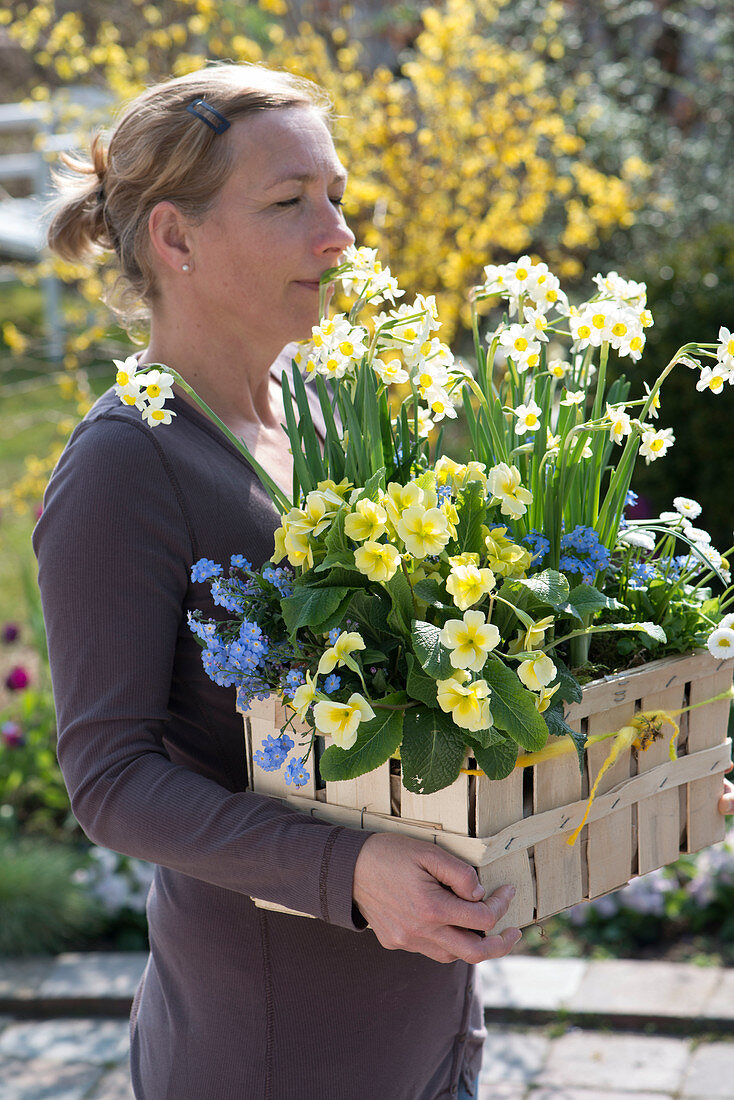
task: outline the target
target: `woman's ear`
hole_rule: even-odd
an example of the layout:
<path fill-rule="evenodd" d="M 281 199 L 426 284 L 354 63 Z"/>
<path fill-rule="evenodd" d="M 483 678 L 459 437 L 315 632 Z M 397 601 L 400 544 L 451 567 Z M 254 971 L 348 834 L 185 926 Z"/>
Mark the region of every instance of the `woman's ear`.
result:
<path fill-rule="evenodd" d="M 178 207 L 170 201 L 162 201 L 155 206 L 149 215 L 148 230 L 154 255 L 168 268 L 176 272 L 190 272 L 192 265 L 188 225 Z"/>

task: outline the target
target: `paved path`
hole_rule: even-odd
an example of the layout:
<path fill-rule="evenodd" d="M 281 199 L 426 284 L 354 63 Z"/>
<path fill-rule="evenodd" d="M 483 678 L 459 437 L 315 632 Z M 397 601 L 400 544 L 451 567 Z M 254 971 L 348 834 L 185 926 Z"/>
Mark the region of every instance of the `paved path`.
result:
<path fill-rule="evenodd" d="M 480 967 L 488 1033 L 478 1100 L 734 1100 L 734 970 L 652 962 L 560 960 L 516 956 Z M 0 1100 L 133 1100 L 126 1067 L 128 1044 L 126 1013 L 145 958 L 137 954 L 94 954 L 22 961 L 0 961 Z"/>

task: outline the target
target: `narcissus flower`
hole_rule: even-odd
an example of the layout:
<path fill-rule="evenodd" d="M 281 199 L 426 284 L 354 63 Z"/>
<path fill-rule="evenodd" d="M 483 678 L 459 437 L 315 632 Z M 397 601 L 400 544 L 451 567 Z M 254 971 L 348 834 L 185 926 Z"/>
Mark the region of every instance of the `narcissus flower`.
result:
<path fill-rule="evenodd" d="M 640 453 L 645 459 L 647 464 L 656 459 L 664 456 L 676 440 L 672 428 L 656 430 L 650 429 L 643 431 Z"/>
<path fill-rule="evenodd" d="M 542 410 L 534 400 L 530 400 L 527 404 L 523 403 L 514 409 L 514 414 L 517 418 L 517 422 L 515 426 L 515 431 L 518 436 L 522 436 L 529 431 L 534 432 L 539 430 L 541 426 L 541 420 Z"/>
<path fill-rule="evenodd" d="M 624 438 L 631 433 L 631 417 L 621 408 L 617 408 L 607 405 L 606 408 L 606 416 L 610 423 L 610 437 L 612 441 L 618 444 L 622 443 Z"/>
<path fill-rule="evenodd" d="M 375 717 L 375 712 L 361 694 L 353 692 L 346 704 L 323 700 L 314 705 L 314 720 L 317 730 L 322 734 L 331 736 L 336 744 L 343 749 L 349 749 L 356 741 L 359 725 L 363 722 L 367 722 Z"/>
<path fill-rule="evenodd" d="M 494 624 L 488 623 L 482 611 L 466 610 L 462 619 L 449 619 L 439 634 L 441 644 L 451 651 L 450 660 L 453 668 L 480 670 L 486 662 L 488 655 L 500 643 L 500 632 Z"/>

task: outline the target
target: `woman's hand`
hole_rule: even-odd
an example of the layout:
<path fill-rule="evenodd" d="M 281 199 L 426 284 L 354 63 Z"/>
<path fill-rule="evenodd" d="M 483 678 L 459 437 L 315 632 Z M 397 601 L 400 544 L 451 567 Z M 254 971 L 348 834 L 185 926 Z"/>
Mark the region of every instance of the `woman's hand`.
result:
<path fill-rule="evenodd" d="M 725 815 L 734 814 L 734 785 L 728 780 L 724 780 L 724 791 L 718 802 L 718 809 L 720 814 Z"/>
<path fill-rule="evenodd" d="M 435 845 L 387 833 L 371 835 L 361 849 L 354 869 L 353 899 L 383 947 L 420 953 L 438 962 L 462 961 L 473 963 L 506 955 L 522 936 L 517 928 L 508 928 L 498 935 L 487 935 L 506 912 L 515 892 L 512 886 L 502 886 L 486 899 L 474 868 Z"/>

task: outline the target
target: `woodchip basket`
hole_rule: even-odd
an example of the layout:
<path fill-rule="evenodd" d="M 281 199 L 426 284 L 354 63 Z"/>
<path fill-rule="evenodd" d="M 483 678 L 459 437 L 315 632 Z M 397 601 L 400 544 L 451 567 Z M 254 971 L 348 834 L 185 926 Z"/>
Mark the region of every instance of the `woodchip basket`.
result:
<path fill-rule="evenodd" d="M 286 800 L 292 806 L 324 820 L 373 831 L 394 831 L 436 843 L 474 865 L 489 892 L 504 882 L 513 884 L 518 892 L 501 926 L 522 927 L 622 886 L 633 878 L 676 860 L 681 853 L 694 852 L 724 838 L 725 823 L 716 806 L 731 757 L 727 733 L 730 703 L 727 698 L 696 707 L 731 689 L 734 661 L 717 661 L 705 651 L 658 660 L 635 670 L 594 681 L 584 687 L 582 701 L 567 708 L 568 724 L 591 735 L 616 732 L 640 711 L 664 710 L 672 714 L 693 706 L 678 716 L 677 760 L 670 760 L 668 735 L 643 752 L 627 748 L 601 779 L 584 828 L 573 846 L 567 842 L 586 812 L 589 792 L 611 748 L 611 739 L 587 746 L 583 775 L 575 752 L 518 769 L 503 781 L 489 781 L 485 777 L 461 774 L 452 786 L 433 795 L 414 795 L 401 786 L 398 761 L 388 761 L 374 772 L 352 781 L 319 785 L 312 766 L 310 783 L 297 791 L 286 785 L 283 772 L 266 772 L 253 763 L 253 751 L 285 722 L 282 708 L 274 697 L 253 705 L 245 720 L 249 772 L 253 790 Z M 255 901 L 263 907 L 284 911 L 282 906 Z"/>

